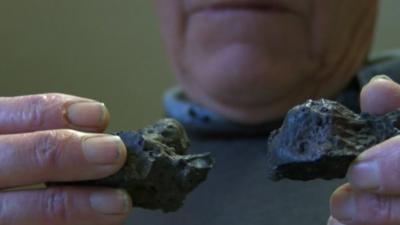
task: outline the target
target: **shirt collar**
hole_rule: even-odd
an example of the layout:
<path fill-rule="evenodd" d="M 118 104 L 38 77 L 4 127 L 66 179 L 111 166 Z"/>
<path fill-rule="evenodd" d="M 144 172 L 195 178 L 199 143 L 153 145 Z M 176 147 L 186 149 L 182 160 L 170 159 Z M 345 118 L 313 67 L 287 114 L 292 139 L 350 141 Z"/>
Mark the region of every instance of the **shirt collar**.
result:
<path fill-rule="evenodd" d="M 181 122 L 189 131 L 201 134 L 224 136 L 234 136 L 239 135 L 244 136 L 265 135 L 274 129 L 278 128 L 282 124 L 282 119 L 256 125 L 245 125 L 228 120 L 216 113 L 211 111 L 206 108 L 192 102 L 187 99 L 181 89 L 174 87 L 165 92 L 164 99 L 164 106 L 167 116 L 174 118 Z M 336 100 L 358 112 L 358 94 L 359 88 L 352 85 L 353 86 L 341 94 Z"/>

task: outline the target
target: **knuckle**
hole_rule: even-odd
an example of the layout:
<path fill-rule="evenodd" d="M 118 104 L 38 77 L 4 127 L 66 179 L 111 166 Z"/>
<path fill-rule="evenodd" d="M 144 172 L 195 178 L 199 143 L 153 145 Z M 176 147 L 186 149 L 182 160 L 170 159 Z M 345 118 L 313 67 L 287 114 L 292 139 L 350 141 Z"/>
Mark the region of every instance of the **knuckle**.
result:
<path fill-rule="evenodd" d="M 37 136 L 34 145 L 33 154 L 36 165 L 42 168 L 56 168 L 59 161 L 62 156 L 62 146 L 71 141 L 73 135 L 72 131 L 68 130 L 49 130 L 51 131 L 41 132 L 37 133 Z"/>
<path fill-rule="evenodd" d="M 57 224 L 62 223 L 68 221 L 70 217 L 68 212 L 71 207 L 71 196 L 65 191 L 61 188 L 56 188 L 50 190 L 46 192 L 42 202 L 43 217 L 46 224 Z"/>
<path fill-rule="evenodd" d="M 400 136 L 397 136 L 393 141 L 393 145 L 389 146 L 385 151 L 381 151 L 379 157 L 378 155 L 377 159 L 381 165 L 382 173 L 387 174 L 389 175 L 385 177 L 384 177 L 383 181 L 390 182 L 390 184 L 384 184 L 386 187 L 386 185 L 391 186 L 398 183 L 397 181 L 399 181 L 400 177 L 400 164 L 398 163 L 400 160 L 400 152 L 398 151 L 397 150 L 400 145 Z"/>
<path fill-rule="evenodd" d="M 400 164 L 398 163 L 400 159 L 400 153 L 396 151 L 393 151 L 386 159 L 383 163 L 384 163 L 384 168 L 389 171 L 386 171 L 396 177 L 397 180 L 400 179 Z"/>
<path fill-rule="evenodd" d="M 369 208 L 370 206 L 371 211 L 372 212 L 368 214 L 374 216 L 376 221 L 380 224 L 391 224 L 394 222 L 393 211 L 393 201 L 390 197 L 377 195 L 373 195 L 375 196 L 371 196 L 370 203 Z"/>
<path fill-rule="evenodd" d="M 0 199 L 0 225 L 7 225 L 12 224 L 12 216 L 10 216 L 10 211 L 7 206 L 8 205 L 12 204 L 9 199 L 8 199 L 3 196 L 1 196 Z"/>
<path fill-rule="evenodd" d="M 5 224 L 7 223 L 4 223 L 6 219 L 6 214 L 5 210 L 6 212 L 5 205 L 3 199 L 0 198 L 0 225 Z"/>
<path fill-rule="evenodd" d="M 44 115 L 45 115 L 50 111 L 48 110 L 53 110 L 53 111 L 58 108 L 54 106 L 58 104 L 62 98 L 61 94 L 52 93 L 54 94 L 42 94 L 29 96 L 27 100 L 27 107 L 25 108 L 23 117 L 27 119 L 29 122 L 31 126 L 40 127 L 46 124 L 47 120 Z"/>

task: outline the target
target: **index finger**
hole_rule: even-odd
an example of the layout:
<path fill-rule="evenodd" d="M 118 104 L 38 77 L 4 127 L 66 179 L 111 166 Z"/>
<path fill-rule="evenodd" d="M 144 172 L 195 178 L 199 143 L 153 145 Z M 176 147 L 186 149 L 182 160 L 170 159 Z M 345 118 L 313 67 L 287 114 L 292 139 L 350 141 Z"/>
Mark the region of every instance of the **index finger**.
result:
<path fill-rule="evenodd" d="M 363 190 L 379 194 L 385 194 L 395 195 L 400 194 L 400 153 L 399 149 L 400 143 L 400 136 L 396 136 L 388 140 L 373 147 L 367 151 L 362 153 L 350 167 L 348 171 L 348 179 L 353 189 L 359 190 Z"/>
<path fill-rule="evenodd" d="M 0 134 L 18 133 L 35 131 L 40 130 L 70 128 L 83 131 L 100 132 L 104 130 L 108 124 L 109 116 L 108 112 L 104 104 L 88 99 L 69 95 L 54 93 L 44 94 L 13 97 L 0 97 Z"/>

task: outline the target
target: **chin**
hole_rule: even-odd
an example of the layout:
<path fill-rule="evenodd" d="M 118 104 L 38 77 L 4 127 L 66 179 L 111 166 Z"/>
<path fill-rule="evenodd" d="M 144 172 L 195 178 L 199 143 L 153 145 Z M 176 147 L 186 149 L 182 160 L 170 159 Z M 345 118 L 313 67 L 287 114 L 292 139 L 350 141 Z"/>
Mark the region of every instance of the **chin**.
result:
<path fill-rule="evenodd" d="M 283 95 L 288 91 L 296 88 L 296 84 L 304 82 L 305 79 L 310 79 L 309 76 L 313 69 L 312 62 L 308 61 L 308 57 L 293 57 L 295 54 L 274 54 L 273 52 L 247 45 L 232 45 L 217 52 L 209 57 L 204 57 L 199 61 L 200 56 L 196 56 L 196 61 L 191 62 L 188 73 L 183 78 L 185 83 L 191 83 L 191 87 L 207 93 L 210 96 L 222 102 L 245 105 L 265 104 L 276 99 Z"/>

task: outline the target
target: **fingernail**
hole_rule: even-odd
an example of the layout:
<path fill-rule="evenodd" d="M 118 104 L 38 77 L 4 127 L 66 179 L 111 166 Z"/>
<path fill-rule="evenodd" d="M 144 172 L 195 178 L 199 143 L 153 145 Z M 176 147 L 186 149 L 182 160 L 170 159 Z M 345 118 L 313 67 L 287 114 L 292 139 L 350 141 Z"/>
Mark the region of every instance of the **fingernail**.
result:
<path fill-rule="evenodd" d="M 76 126 L 83 127 L 103 127 L 107 121 L 109 115 L 107 109 L 103 103 L 93 102 L 79 102 L 71 104 L 67 108 L 67 115 L 68 121 L 72 124 Z"/>
<path fill-rule="evenodd" d="M 106 191 L 101 191 L 95 192 L 90 195 L 90 202 L 92 209 L 93 209 L 98 212 L 104 214 L 123 214 L 128 213 L 131 209 L 131 201 L 129 196 L 126 191 L 120 190 L 104 190 Z"/>
<path fill-rule="evenodd" d="M 85 139 L 82 144 L 82 149 L 85 157 L 89 162 L 97 164 L 112 164 L 120 161 L 121 158 L 126 154 L 126 150 L 125 146 L 122 141 L 118 136 L 110 135 L 103 135 L 99 136 L 90 137 Z"/>
<path fill-rule="evenodd" d="M 380 185 L 380 173 L 378 164 L 374 161 L 370 161 L 368 162 L 357 162 L 350 167 L 347 175 L 349 182 L 352 187 L 356 189 L 369 190 L 379 189 Z"/>
<path fill-rule="evenodd" d="M 377 75 L 373 77 L 372 77 L 370 81 L 370 82 L 373 81 L 381 79 L 386 80 L 392 81 L 392 80 L 389 76 L 385 75 Z"/>
<path fill-rule="evenodd" d="M 332 198 L 334 203 L 333 202 L 333 206 L 331 210 L 332 216 L 338 220 L 339 221 L 346 223 L 346 222 L 350 222 L 352 221 L 354 216 L 356 216 L 356 206 L 354 197 L 351 192 L 342 190 L 341 191 L 337 191 L 333 194 Z"/>

